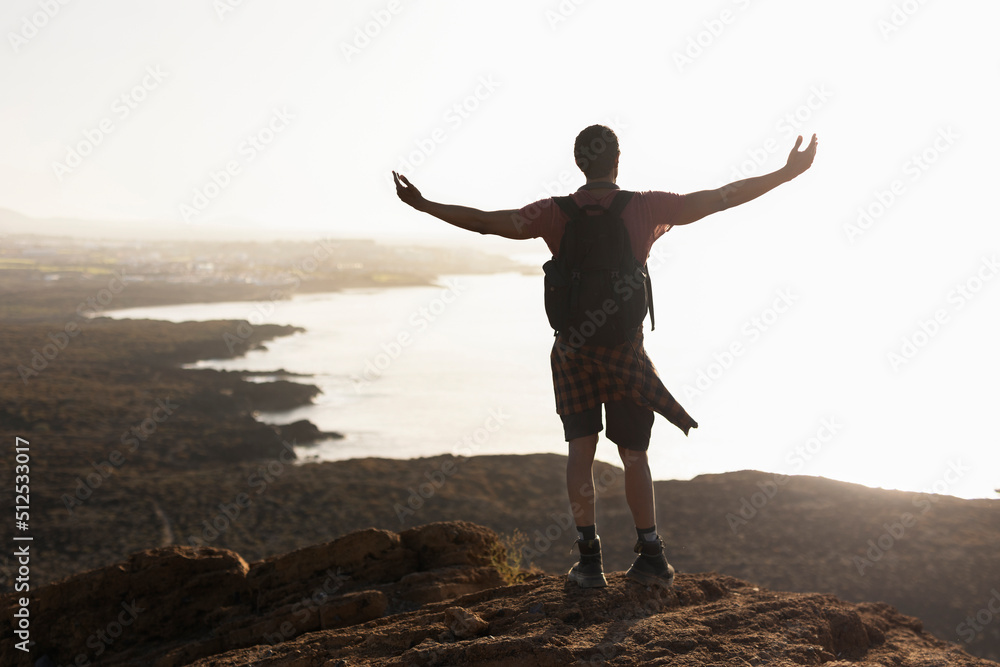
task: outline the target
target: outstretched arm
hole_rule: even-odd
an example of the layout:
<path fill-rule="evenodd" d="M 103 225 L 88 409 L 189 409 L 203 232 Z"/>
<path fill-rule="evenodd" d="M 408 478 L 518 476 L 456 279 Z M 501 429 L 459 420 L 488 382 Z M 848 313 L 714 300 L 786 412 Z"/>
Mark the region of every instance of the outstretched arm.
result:
<path fill-rule="evenodd" d="M 393 172 L 393 177 L 400 200 L 419 211 L 427 213 L 457 227 L 483 234 L 492 234 L 514 239 L 527 239 L 527 222 L 523 220 L 516 210 L 483 211 L 472 207 L 444 204 L 431 201 L 423 197 L 418 189 L 410 183 L 404 175 Z"/>
<path fill-rule="evenodd" d="M 811 165 L 815 156 L 818 139 L 814 133 L 806 149 L 799 151 L 803 138 L 799 136 L 789 155 L 785 166 L 771 173 L 734 182 L 714 190 L 707 190 L 691 193 L 684 196 L 684 204 L 672 224 L 679 225 L 692 223 L 706 216 L 750 201 L 768 192 L 781 184 L 791 180 L 807 170 Z"/>

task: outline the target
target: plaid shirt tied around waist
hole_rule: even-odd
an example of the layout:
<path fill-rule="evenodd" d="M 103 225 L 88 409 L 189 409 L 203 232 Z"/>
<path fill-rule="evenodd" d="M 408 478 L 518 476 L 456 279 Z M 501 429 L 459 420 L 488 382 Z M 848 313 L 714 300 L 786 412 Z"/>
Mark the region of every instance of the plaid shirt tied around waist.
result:
<path fill-rule="evenodd" d="M 567 415 L 594 408 L 603 403 L 620 400 L 631 400 L 660 414 L 688 435 L 690 428 L 697 428 L 697 424 L 664 386 L 643 347 L 643 334 L 640 328 L 631 344 L 627 341 L 614 347 L 596 346 L 584 346 L 577 348 L 570 346 L 561 335 L 556 338 L 550 355 L 557 414 Z"/>

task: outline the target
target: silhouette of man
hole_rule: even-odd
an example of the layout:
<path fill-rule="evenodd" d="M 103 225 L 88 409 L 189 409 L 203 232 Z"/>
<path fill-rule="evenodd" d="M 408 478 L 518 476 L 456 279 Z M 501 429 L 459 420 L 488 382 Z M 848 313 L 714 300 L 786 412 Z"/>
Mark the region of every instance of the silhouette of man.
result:
<path fill-rule="evenodd" d="M 656 530 L 654 495 L 647 454 L 654 411 L 660 413 L 685 433 L 698 426 L 664 387 L 643 348 L 641 326 L 633 339 L 615 348 L 584 344 L 574 348 L 561 332 L 554 342 L 551 358 L 556 403 L 568 444 L 567 491 L 578 534 L 579 561 L 569 570 L 568 579 L 582 587 L 607 586 L 595 522 L 593 463 L 602 423 L 601 410 L 603 404 L 607 425 L 606 437 L 617 445 L 624 469 L 626 499 L 637 531 L 636 558 L 626 576 L 641 583 L 666 587 L 672 585 L 674 570 L 665 557 L 663 543 Z M 674 226 L 690 224 L 711 214 L 748 202 L 805 172 L 812 164 L 818 144 L 815 134 L 806 148 L 799 151 L 803 138 L 799 135 L 782 168 L 764 175 L 744 179 L 713 190 L 704 190 L 683 195 L 658 191 L 636 192 L 621 213 L 636 260 L 645 264 L 653 242 Z M 549 197 L 519 209 L 491 211 L 430 201 L 404 176 L 393 171 L 397 194 L 404 203 L 462 229 L 514 239 L 542 238 L 556 256 L 568 217 Z M 595 125 L 585 128 L 575 140 L 574 157 L 587 182 L 571 196 L 578 206 L 595 205 L 608 209 L 618 190 L 617 180 L 620 151 L 616 134 L 607 126 Z"/>

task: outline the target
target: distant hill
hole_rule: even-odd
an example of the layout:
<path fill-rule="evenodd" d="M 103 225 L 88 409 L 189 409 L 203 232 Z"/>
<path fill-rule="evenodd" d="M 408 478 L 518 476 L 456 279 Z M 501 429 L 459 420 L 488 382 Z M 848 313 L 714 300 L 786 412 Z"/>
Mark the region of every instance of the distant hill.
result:
<path fill-rule="evenodd" d="M 278 239 L 301 240 L 321 236 L 317 231 L 298 230 L 293 227 L 277 230 L 263 228 L 260 223 L 245 220 L 231 219 L 188 225 L 184 223 L 148 220 L 97 220 L 61 217 L 51 218 L 34 218 L 6 208 L 0 208 L 0 236 L 29 234 L 46 236 L 121 240 L 221 240 L 232 239 L 237 234 L 240 240 L 255 241 L 266 241 Z M 330 237 L 329 233 L 324 232 L 324 236 Z"/>

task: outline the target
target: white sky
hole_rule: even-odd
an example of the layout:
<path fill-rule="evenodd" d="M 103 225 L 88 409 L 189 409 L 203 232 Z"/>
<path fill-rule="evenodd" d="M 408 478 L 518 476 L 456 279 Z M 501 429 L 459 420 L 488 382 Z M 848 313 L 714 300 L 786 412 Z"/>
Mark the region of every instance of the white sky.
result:
<path fill-rule="evenodd" d="M 1000 53 L 995 40 L 1000 4 L 994 2 L 723 0 L 713 3 L 591 0 L 478 2 L 342 2 L 245 0 L 226 12 L 226 0 L 69 2 L 44 19 L 38 0 L 5 0 L 0 11 L 0 205 L 29 215 L 144 220 L 153 225 L 186 225 L 241 218 L 254 228 L 472 243 L 503 250 L 545 252 L 541 240 L 524 244 L 473 237 L 401 206 L 388 182 L 390 169 L 403 169 L 428 197 L 487 208 L 518 208 L 551 190 L 566 193 L 583 182 L 570 159 L 573 137 L 588 123 L 609 122 L 622 138 L 621 185 L 682 192 L 720 186 L 737 177 L 778 169 L 795 137 L 789 118 L 821 140 L 814 169 L 763 199 L 668 234 L 669 260 L 655 272 L 659 310 L 676 313 L 676 343 L 696 349 L 706 369 L 714 354 L 741 338 L 740 327 L 785 288 L 800 296 L 783 332 L 766 337 L 741 363 L 769 402 L 765 411 L 772 426 L 787 419 L 788 438 L 815 430 L 824 414 L 840 414 L 852 435 L 838 470 L 864 465 L 874 484 L 892 485 L 901 474 L 937 480 L 959 450 L 983 477 L 976 488 L 1000 484 L 996 423 L 999 280 L 990 281 L 960 310 L 948 295 L 1000 249 L 997 215 L 991 208 L 997 175 Z M 950 319 L 913 360 L 894 371 L 885 356 L 940 307 Z M 184 222 L 180 209 L 230 161 L 240 169 L 192 222 Z M 73 171 L 58 178 L 54 165 L 103 123 L 113 129 Z M 897 195 L 884 213 L 851 241 L 844 229 L 896 182 Z M 275 120 L 275 109 L 292 117 L 259 152 L 243 143 Z M 149 68 L 164 75 L 126 115 L 119 99 L 142 83 Z M 387 24 L 348 58 L 344 50 L 375 17 Z M 728 393 L 721 390 L 698 411 L 724 414 Z M 699 40 L 702 51 L 681 65 L 676 57 Z M 922 170 L 911 160 L 924 152 L 935 161 Z M 761 167 L 747 161 L 773 147 Z M 460 117 L 453 106 L 475 107 Z"/>

